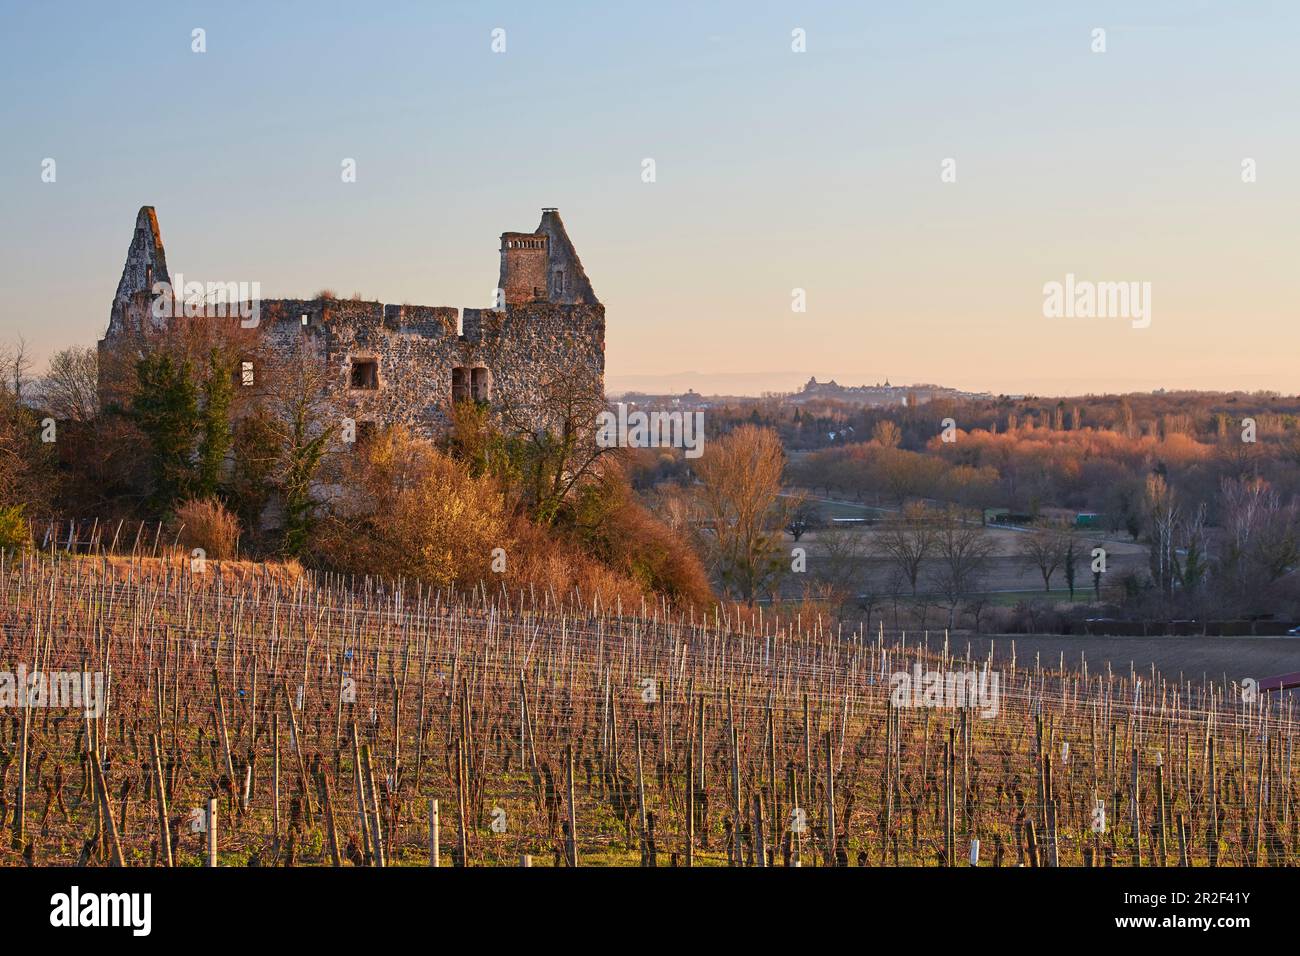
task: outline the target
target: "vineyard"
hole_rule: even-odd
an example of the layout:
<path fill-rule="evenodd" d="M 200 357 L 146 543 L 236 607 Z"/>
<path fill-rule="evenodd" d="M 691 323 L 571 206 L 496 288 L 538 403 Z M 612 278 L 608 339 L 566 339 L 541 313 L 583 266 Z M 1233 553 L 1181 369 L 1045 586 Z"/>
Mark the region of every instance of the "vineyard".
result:
<path fill-rule="evenodd" d="M 821 622 L 722 610 L 705 617 L 659 605 L 612 607 L 583 594 L 478 592 L 454 596 L 422 587 L 262 569 L 242 573 L 180 559 L 114 559 L 27 553 L 0 564 L 0 667 L 10 678 L 0 717 L 0 861 L 7 865 L 230 866 L 610 866 L 1275 866 L 1300 864 L 1293 700 L 1176 675 L 1090 668 L 1088 661 L 1017 660 L 1010 640 L 982 659 L 939 634 L 850 633 Z M 953 674 L 981 692 L 964 707 L 918 687 L 952 685 Z M 900 673 L 915 681 L 912 694 L 894 693 Z"/>

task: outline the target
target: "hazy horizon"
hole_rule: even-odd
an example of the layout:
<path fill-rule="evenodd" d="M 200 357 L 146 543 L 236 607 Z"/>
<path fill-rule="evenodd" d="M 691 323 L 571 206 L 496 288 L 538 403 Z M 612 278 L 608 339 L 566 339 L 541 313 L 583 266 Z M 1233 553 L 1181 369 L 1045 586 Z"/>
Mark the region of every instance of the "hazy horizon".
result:
<path fill-rule="evenodd" d="M 1164 389 L 1295 391 L 1300 273 L 1293 264 L 1300 131 L 1294 122 L 1296 8 L 1281 3 L 1100 2 L 1081 9 L 1012 1 L 977 10 L 956 1 L 871 10 L 848 4 L 595 7 L 569 18 L 521 2 L 441 9 L 400 2 L 373 9 L 340 4 L 109 9 L 86 3 L 0 4 L 0 74 L 11 94 L 0 105 L 1 282 L 0 343 L 26 337 L 40 365 L 56 350 L 102 337 L 138 207 L 156 206 L 171 270 L 202 281 L 259 281 L 264 296 L 308 296 L 323 288 L 394 302 L 471 307 L 487 305 L 496 281 L 500 232 L 535 228 L 542 206 L 558 206 L 607 315 L 607 377 L 611 392 L 698 376 L 697 391 L 724 392 L 741 380 L 754 392 L 797 389 L 810 374 L 846 384 L 924 382 L 993 393 L 1077 394 Z M 1084 281 L 1149 283 L 1149 328 L 1125 318 L 1045 318 L 1044 285 L 1073 275 Z M 356 160 L 357 182 L 341 182 L 340 163 Z M 205 30 L 206 53 L 192 52 L 193 29 Z M 42 182 L 44 160 L 57 161 L 57 181 Z M 505 31 L 506 52 L 493 53 L 493 30 Z M 793 30 L 804 30 L 807 52 L 793 52 Z M 1096 28 L 1105 29 L 1106 52 L 1092 52 Z M 642 181 L 643 160 L 655 160 L 655 182 Z M 942 181 L 945 160 L 955 159 L 956 182 Z M 791 311 L 796 289 L 804 292 L 806 312 Z"/>
<path fill-rule="evenodd" d="M 798 392 L 808 380 L 810 373 L 795 371 L 763 371 L 723 374 L 689 371 L 652 374 L 606 375 L 606 391 L 613 395 L 635 392 L 651 394 L 677 394 L 692 390 L 703 395 L 746 397 L 759 397 L 767 393 Z M 811 374 L 820 384 L 833 380 L 845 387 L 884 384 L 886 380 L 893 386 L 936 385 L 968 392 L 1062 398 L 1160 392 L 1242 393 L 1273 392 L 1283 396 L 1300 394 L 1293 390 L 1238 385 L 1233 387 L 1191 386 L 1174 388 L 1157 385 L 1139 385 L 1125 388 L 1035 389 L 1008 389 L 962 381 L 943 381 L 920 374 L 913 376 L 883 376 L 849 373 L 819 372 Z M 1059 385 L 1069 377 L 1054 376 L 1051 381 Z"/>

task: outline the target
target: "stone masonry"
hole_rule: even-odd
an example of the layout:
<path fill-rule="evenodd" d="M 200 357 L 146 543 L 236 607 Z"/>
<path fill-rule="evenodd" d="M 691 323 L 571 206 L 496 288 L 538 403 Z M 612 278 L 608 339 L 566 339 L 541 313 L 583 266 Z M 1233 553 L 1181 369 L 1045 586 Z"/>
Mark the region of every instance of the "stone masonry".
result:
<path fill-rule="evenodd" d="M 496 309 L 483 309 L 389 304 L 329 297 L 310 299 L 264 299 L 244 303 L 257 317 L 256 328 L 262 347 L 283 355 L 302 349 L 329 368 L 333 402 L 359 424 L 405 424 L 421 435 L 434 435 L 447 425 L 452 402 L 469 398 L 497 406 L 506 401 L 518 408 L 536 405 L 544 375 L 581 369 L 603 382 L 605 316 L 557 210 L 546 208 L 534 233 L 502 233 Z M 154 302 L 171 284 L 154 207 L 141 207 L 111 312 L 108 330 L 99 344 L 101 352 L 146 347 L 149 337 L 164 330 L 168 320 L 155 318 Z M 235 303 L 238 286 L 231 282 L 226 302 Z"/>

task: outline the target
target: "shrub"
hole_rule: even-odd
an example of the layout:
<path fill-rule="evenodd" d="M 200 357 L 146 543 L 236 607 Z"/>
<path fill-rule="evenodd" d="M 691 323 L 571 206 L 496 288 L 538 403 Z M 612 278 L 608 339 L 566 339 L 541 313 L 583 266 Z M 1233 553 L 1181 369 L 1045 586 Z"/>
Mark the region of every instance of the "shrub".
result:
<path fill-rule="evenodd" d="M 175 521 L 179 528 L 179 540 L 186 550 L 203 549 L 206 558 L 214 560 L 230 559 L 235 557 L 240 533 L 239 521 L 218 498 L 204 498 L 185 501 L 175 510 Z"/>
<path fill-rule="evenodd" d="M 484 584 L 488 590 L 530 591 L 540 600 L 548 591 L 553 601 L 569 602 L 576 594 L 586 603 L 597 598 L 604 606 L 635 606 L 656 590 L 681 603 L 709 604 L 712 596 L 702 565 L 687 544 L 633 501 L 626 481 L 617 473 L 590 487 L 558 527 L 548 528 L 513 510 L 499 474 L 475 473 L 474 456 L 459 460 L 399 427 L 384 430 L 360 447 L 343 470 L 339 494 L 313 540 L 313 554 L 319 564 L 337 572 L 415 578 L 435 586 L 466 591 Z M 505 569 L 492 566 L 495 548 L 504 549 Z"/>
<path fill-rule="evenodd" d="M 472 476 L 467 466 L 437 451 L 430 443 L 410 435 L 405 429 L 395 428 L 382 432 L 358 449 L 342 480 L 343 492 L 312 542 L 315 555 L 323 565 L 342 572 L 416 578 L 438 587 L 472 587 L 489 578 L 493 548 L 508 548 L 507 518 L 500 493 L 491 479 Z"/>
<path fill-rule="evenodd" d="M 603 607 L 614 607 L 621 603 L 624 608 L 636 607 L 645 595 L 644 589 L 636 582 L 585 553 L 579 545 L 559 537 L 554 531 L 542 527 L 524 518 L 518 518 L 513 524 L 505 584 L 513 592 L 531 590 L 540 602 L 547 593 L 551 601 L 567 603 L 577 596 L 588 608 L 596 598 Z"/>
<path fill-rule="evenodd" d="M 29 544 L 29 530 L 22 503 L 7 507 L 0 507 L 0 552 L 20 550 Z"/>
<path fill-rule="evenodd" d="M 376 523 L 376 531 L 394 550 L 389 566 L 393 572 L 419 578 L 438 586 L 471 585 L 488 578 L 493 549 L 509 545 L 505 534 L 506 520 L 499 495 L 490 481 L 472 477 L 464 466 L 434 451 L 420 480 L 412 487 L 399 491 L 390 508 Z"/>
<path fill-rule="evenodd" d="M 570 531 L 589 553 L 612 569 L 632 579 L 644 593 L 657 592 L 682 605 L 710 605 L 714 598 L 707 574 L 699 557 L 684 538 L 636 501 L 628 481 L 620 471 L 610 467 L 600 482 L 589 486 L 578 500 Z"/>

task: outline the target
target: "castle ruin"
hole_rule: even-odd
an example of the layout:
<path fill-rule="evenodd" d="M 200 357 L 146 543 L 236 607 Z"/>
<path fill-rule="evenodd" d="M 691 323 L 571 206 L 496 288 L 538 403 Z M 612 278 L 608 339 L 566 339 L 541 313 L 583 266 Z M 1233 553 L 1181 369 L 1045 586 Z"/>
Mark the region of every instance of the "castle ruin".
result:
<path fill-rule="evenodd" d="M 328 369 L 331 397 L 338 408 L 361 426 L 406 425 L 418 434 L 431 435 L 448 426 L 453 403 L 469 399 L 496 407 L 506 401 L 518 408 L 542 403 L 543 376 L 556 370 L 581 370 L 603 384 L 605 315 L 556 208 L 545 208 L 534 232 L 506 232 L 500 236 L 500 267 L 495 309 L 390 304 L 325 296 L 310 299 L 260 299 L 236 302 L 232 282 L 222 304 L 257 317 L 241 324 L 254 329 L 261 348 L 282 356 L 304 350 Z M 141 207 L 100 351 L 133 354 L 147 349 L 150 338 L 166 330 L 168 320 L 158 318 L 159 295 L 171 295 L 179 315 L 187 290 L 173 289 L 155 208 Z M 254 362 L 246 361 L 240 383 L 248 387 L 257 381 Z"/>

